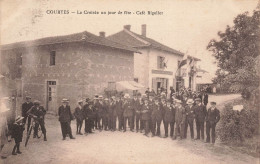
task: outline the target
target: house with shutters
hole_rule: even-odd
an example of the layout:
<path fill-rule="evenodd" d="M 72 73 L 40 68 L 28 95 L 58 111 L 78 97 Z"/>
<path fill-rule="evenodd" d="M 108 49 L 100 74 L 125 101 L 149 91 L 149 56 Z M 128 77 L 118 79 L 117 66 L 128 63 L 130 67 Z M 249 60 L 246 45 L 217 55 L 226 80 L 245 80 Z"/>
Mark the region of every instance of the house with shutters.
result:
<path fill-rule="evenodd" d="M 183 68 L 177 69 L 185 54 L 181 52 L 162 44 L 146 36 L 146 26 L 145 24 L 141 26 L 141 34 L 138 34 L 132 31 L 131 30 L 131 25 L 125 25 L 122 31 L 111 35 L 107 37 L 110 40 L 138 49 L 139 53 L 134 53 L 134 77 L 137 82 L 143 85 L 147 88 L 153 89 L 157 93 L 159 89 L 167 89 L 169 95 L 170 86 L 176 90 L 178 90 L 180 86 L 184 86 L 193 90 L 197 89 L 196 88 L 196 79 L 194 74 L 191 70 L 195 67 L 196 63 L 199 59 L 191 56 L 187 58 L 188 62 Z M 192 67 L 191 68 L 190 63 L 192 63 Z"/>
<path fill-rule="evenodd" d="M 134 52 L 138 51 L 133 48 L 114 42 L 105 38 L 105 33 L 100 31 L 100 37 L 85 31 L 84 32 L 61 36 L 49 37 L 30 41 L 18 42 L 1 46 L 1 74 L 4 76 L 16 81 L 17 89 L 17 95 L 20 100 L 20 104 L 26 96 L 31 96 L 33 100 L 37 99 L 50 112 L 56 113 L 62 99 L 65 97 L 70 100 L 72 108 L 76 105 L 78 100 L 87 97 L 91 97 L 95 94 L 102 94 L 107 87 L 114 86 L 117 81 L 133 80 L 134 76 Z"/>

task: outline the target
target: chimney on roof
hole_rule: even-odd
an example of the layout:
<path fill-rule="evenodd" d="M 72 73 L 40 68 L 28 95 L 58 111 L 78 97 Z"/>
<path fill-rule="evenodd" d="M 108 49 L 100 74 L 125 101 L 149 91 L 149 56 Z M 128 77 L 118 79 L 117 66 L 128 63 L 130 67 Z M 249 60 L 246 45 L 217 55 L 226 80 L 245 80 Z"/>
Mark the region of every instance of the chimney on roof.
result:
<path fill-rule="evenodd" d="M 146 37 L 146 24 L 143 24 L 141 28 L 141 35 Z"/>
<path fill-rule="evenodd" d="M 99 32 L 99 36 L 105 38 L 105 33 L 106 32 L 103 31 Z"/>
<path fill-rule="evenodd" d="M 131 25 L 124 25 L 124 29 L 128 30 L 129 32 L 131 28 Z"/>

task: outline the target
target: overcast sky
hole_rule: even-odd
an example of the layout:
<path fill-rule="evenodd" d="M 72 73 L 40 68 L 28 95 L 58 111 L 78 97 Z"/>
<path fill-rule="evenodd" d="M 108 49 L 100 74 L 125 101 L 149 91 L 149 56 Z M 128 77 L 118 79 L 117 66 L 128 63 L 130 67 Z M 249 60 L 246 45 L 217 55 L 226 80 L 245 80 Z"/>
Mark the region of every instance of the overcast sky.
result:
<path fill-rule="evenodd" d="M 50 36 L 62 35 L 85 31 L 98 35 L 100 31 L 105 31 L 107 36 L 117 32 L 123 29 L 123 25 L 130 24 L 131 30 L 137 33 L 141 33 L 141 24 L 147 24 L 147 36 L 164 44 L 170 47 L 201 59 L 200 66 L 214 75 L 216 67 L 213 63 L 214 59 L 206 49 L 206 47 L 210 40 L 217 37 L 217 31 L 224 31 L 227 25 L 232 25 L 234 17 L 246 11 L 252 12 L 256 7 L 258 2 L 257 0 L 165 0 L 158 1 L 152 0 L 110 0 L 109 2 L 106 0 L 65 0 L 1 0 L 1 44 L 34 39 Z M 87 10 L 88 11 L 128 11 L 135 13 L 138 11 L 145 11 L 146 15 L 139 15 L 135 14 L 127 15 L 94 15 L 86 14 L 80 15 L 70 13 L 78 10 L 81 11 Z M 70 14 L 47 14 L 46 10 L 69 10 Z M 152 16 L 147 14 L 147 11 L 160 11 L 164 14 Z"/>

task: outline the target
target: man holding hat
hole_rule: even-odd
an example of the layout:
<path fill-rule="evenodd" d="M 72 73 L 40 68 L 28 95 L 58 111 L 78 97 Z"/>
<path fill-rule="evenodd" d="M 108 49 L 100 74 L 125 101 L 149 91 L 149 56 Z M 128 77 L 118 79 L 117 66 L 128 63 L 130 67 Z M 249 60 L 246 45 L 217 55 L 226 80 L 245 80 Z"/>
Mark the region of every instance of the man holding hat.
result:
<path fill-rule="evenodd" d="M 27 113 L 29 109 L 32 109 L 30 108 L 34 105 L 33 104 L 31 101 L 31 97 L 27 96 L 26 97 L 26 102 L 23 103 L 21 109 L 22 107 L 22 117 L 24 117 L 23 122 L 25 126 L 27 119 L 28 118 L 27 128 L 27 132 L 28 132 L 31 122 L 31 117 L 28 117 Z"/>
<path fill-rule="evenodd" d="M 78 105 L 75 109 L 74 115 L 76 119 L 76 121 L 77 129 L 76 134 L 82 135 L 81 130 L 84 118 L 83 107 L 83 100 L 79 100 L 78 103 Z"/>
<path fill-rule="evenodd" d="M 71 120 L 73 120 L 73 118 L 70 107 L 68 104 L 68 100 L 64 98 L 63 100 L 62 98 L 62 105 L 59 107 L 58 112 L 59 119 L 61 126 L 62 133 L 63 139 L 64 141 L 66 138 L 67 134 L 69 134 L 70 139 L 76 139 L 72 136 L 71 125 Z"/>
<path fill-rule="evenodd" d="M 176 139 L 178 135 L 179 137 L 180 135 L 180 139 L 183 139 L 184 137 L 184 131 L 186 118 L 186 114 L 185 109 L 181 104 L 182 103 L 181 100 L 177 99 L 175 99 L 175 105 L 176 103 L 175 110 L 175 121 L 176 125 L 175 130 L 175 135 L 173 139 Z"/>
<path fill-rule="evenodd" d="M 210 130 L 211 132 L 211 136 L 212 142 L 214 145 L 215 141 L 215 129 L 216 125 L 220 119 L 220 112 L 216 107 L 216 102 L 211 102 L 211 107 L 208 109 L 206 119 L 206 134 L 207 136 L 206 143 L 210 143 Z"/>
<path fill-rule="evenodd" d="M 194 123 L 195 115 L 193 103 L 194 103 L 192 99 L 188 99 L 186 103 L 187 103 L 186 108 L 185 106 L 186 115 L 185 130 L 184 134 L 184 138 L 188 137 L 187 136 L 187 131 L 189 125 L 190 128 L 191 139 L 194 139 L 194 127 L 193 129 L 194 125 L 193 127 Z"/>
<path fill-rule="evenodd" d="M 196 98 L 195 100 L 196 104 L 194 108 L 195 110 L 195 116 L 196 126 L 197 132 L 197 136 L 196 140 L 199 140 L 201 135 L 202 140 L 204 140 L 204 124 L 207 113 L 207 111 L 206 106 L 201 103 L 201 99 L 200 98 Z"/>
<path fill-rule="evenodd" d="M 37 100 L 34 101 L 34 105 L 27 113 L 28 115 L 32 115 L 34 120 L 35 119 L 38 121 L 35 124 L 34 130 L 34 134 L 33 137 L 36 138 L 34 137 L 38 136 L 38 129 L 40 125 L 42 132 L 44 135 L 44 141 L 47 141 L 46 132 L 44 117 L 45 117 L 46 111 L 43 106 L 40 106 L 40 102 Z"/>

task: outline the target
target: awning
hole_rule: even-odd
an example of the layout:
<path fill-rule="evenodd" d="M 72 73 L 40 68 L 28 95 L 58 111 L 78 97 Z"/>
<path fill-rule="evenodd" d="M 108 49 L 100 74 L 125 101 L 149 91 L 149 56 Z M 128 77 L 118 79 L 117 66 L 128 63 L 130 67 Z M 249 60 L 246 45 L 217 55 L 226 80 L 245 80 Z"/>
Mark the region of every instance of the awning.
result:
<path fill-rule="evenodd" d="M 118 81 L 120 82 L 116 82 L 116 89 L 117 91 L 130 90 L 139 90 L 144 88 L 144 86 L 134 81 Z"/>

